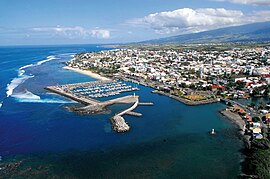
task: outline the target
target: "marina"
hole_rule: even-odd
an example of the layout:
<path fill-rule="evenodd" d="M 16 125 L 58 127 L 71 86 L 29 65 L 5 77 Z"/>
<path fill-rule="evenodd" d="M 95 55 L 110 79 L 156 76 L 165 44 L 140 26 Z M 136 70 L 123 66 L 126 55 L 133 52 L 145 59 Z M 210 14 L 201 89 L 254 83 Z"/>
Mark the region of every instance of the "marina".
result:
<path fill-rule="evenodd" d="M 112 128 L 117 132 L 125 132 L 130 130 L 130 126 L 127 123 L 122 116 L 126 114 L 136 116 L 142 116 L 142 113 L 133 112 L 134 109 L 139 105 L 151 106 L 154 103 L 139 103 L 139 96 L 134 95 L 130 95 L 109 100 L 105 101 L 100 101 L 94 98 L 99 98 L 103 97 L 114 96 L 126 92 L 134 91 L 139 89 L 130 85 L 125 84 L 124 82 L 119 81 L 93 81 L 95 82 L 90 82 L 70 84 L 61 85 L 53 86 L 49 86 L 45 88 L 47 90 L 71 99 L 84 105 L 83 107 L 69 107 L 68 109 L 73 112 L 76 112 L 82 114 L 92 114 L 101 113 L 106 111 L 106 107 L 115 104 L 132 104 L 131 107 L 117 114 L 111 118 Z"/>
<path fill-rule="evenodd" d="M 130 85 L 128 85 L 120 81 L 107 81 L 103 82 L 99 81 L 99 82 L 86 83 L 75 85 L 74 87 L 70 88 L 70 91 L 76 95 L 80 95 L 87 96 L 91 98 L 98 98 L 111 96 L 118 95 L 118 94 L 126 92 L 139 90 L 139 89 Z"/>

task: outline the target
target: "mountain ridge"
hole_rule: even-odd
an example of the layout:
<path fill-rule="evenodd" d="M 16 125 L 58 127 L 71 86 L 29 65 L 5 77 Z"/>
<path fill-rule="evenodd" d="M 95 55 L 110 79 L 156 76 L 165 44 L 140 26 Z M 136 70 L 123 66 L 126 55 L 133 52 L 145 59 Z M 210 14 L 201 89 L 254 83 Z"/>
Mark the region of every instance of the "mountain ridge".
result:
<path fill-rule="evenodd" d="M 268 22 L 255 23 L 238 26 L 229 27 L 212 30 L 202 32 L 186 34 L 173 36 L 157 39 L 150 40 L 139 42 L 140 44 L 143 43 L 159 44 L 166 43 L 180 44 L 189 43 L 219 43 L 242 42 L 263 42 L 270 41 L 270 21 Z"/>

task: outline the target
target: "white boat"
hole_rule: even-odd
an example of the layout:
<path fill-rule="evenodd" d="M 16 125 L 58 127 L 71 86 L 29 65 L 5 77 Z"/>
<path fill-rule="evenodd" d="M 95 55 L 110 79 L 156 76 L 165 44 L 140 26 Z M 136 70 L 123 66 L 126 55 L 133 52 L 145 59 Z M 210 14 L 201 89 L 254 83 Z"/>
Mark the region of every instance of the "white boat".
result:
<path fill-rule="evenodd" d="M 216 131 L 213 129 L 209 132 L 210 134 L 211 135 L 216 135 Z"/>

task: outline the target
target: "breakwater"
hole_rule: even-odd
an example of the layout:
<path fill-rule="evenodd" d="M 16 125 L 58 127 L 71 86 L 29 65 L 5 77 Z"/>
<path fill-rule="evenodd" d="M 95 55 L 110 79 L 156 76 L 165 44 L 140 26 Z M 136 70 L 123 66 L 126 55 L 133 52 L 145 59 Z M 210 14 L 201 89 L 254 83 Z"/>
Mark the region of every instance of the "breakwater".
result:
<path fill-rule="evenodd" d="M 95 104 L 99 102 L 100 101 L 98 101 L 94 99 L 86 98 L 76 95 L 56 86 L 47 86 L 49 87 L 45 87 L 45 89 L 52 92 L 68 98 L 80 103 L 84 104 L 85 105 Z"/>
<path fill-rule="evenodd" d="M 131 107 L 117 114 L 111 118 L 112 126 L 113 130 L 120 132 L 124 132 L 129 131 L 130 127 L 127 123 L 122 116 L 126 114 L 137 116 L 143 116 L 140 113 L 132 112 L 139 104 L 139 96 L 131 95 L 126 96 L 113 99 L 105 101 L 99 101 L 90 97 L 94 96 L 99 97 L 101 96 L 104 97 L 108 96 L 107 91 L 111 94 L 116 95 L 121 92 L 125 92 L 134 90 L 138 90 L 138 88 L 133 88 L 130 86 L 128 86 L 121 82 L 111 81 L 97 81 L 95 82 L 87 82 L 83 83 L 69 84 L 53 86 L 49 86 L 45 88 L 45 89 L 68 98 L 80 103 L 84 105 L 83 107 L 69 107 L 68 109 L 73 112 L 76 112 L 82 114 L 91 114 L 100 113 L 105 111 L 107 106 L 115 104 L 133 104 Z M 95 93 L 99 92 L 99 95 L 84 95 L 86 94 Z M 153 103 L 141 103 L 141 105 L 153 105 Z M 100 93 L 104 91 L 106 93 Z M 113 91 L 119 91 L 117 92 L 112 92 Z"/>
<path fill-rule="evenodd" d="M 129 130 L 130 128 L 130 127 L 126 122 L 122 116 L 127 113 L 132 111 L 133 110 L 137 107 L 139 102 L 139 98 L 137 97 L 135 97 L 133 98 L 137 98 L 136 102 L 129 108 L 117 114 L 111 118 L 111 121 L 113 125 L 113 129 L 118 132 L 124 132 Z"/>

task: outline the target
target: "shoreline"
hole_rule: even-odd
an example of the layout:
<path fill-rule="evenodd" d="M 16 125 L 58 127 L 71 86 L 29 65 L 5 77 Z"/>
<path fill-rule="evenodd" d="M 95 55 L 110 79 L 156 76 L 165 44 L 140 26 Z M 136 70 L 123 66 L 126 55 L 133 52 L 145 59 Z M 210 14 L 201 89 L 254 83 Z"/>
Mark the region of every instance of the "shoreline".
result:
<path fill-rule="evenodd" d="M 156 92 L 152 92 L 160 95 L 163 95 L 176 100 L 186 105 L 192 106 L 201 105 L 209 104 L 214 103 L 220 102 L 220 100 L 218 98 L 205 100 L 197 101 L 192 101 L 179 97 L 176 96 L 171 94 L 159 91 L 154 91 Z"/>
<path fill-rule="evenodd" d="M 228 110 L 225 109 L 223 110 L 218 111 L 226 118 L 234 124 L 239 128 L 239 133 L 242 135 L 244 142 L 245 143 L 247 148 L 249 149 L 251 145 L 250 138 L 250 136 L 246 135 L 245 134 L 245 128 L 246 124 L 244 120 L 239 115 L 232 112 Z"/>
<path fill-rule="evenodd" d="M 248 156 L 247 151 L 249 151 L 251 149 L 251 145 L 250 136 L 246 135 L 245 134 L 245 121 L 239 115 L 232 112 L 228 110 L 224 109 L 219 111 L 222 116 L 224 117 L 237 127 L 241 136 L 242 140 L 244 144 L 244 148 L 241 152 L 244 157 L 243 160 L 240 160 L 240 174 L 237 176 L 240 178 L 252 178 L 253 175 L 248 174 L 247 172 L 248 170 L 246 164 L 247 166 L 248 160 L 247 161 Z"/>
<path fill-rule="evenodd" d="M 126 78 L 122 78 L 122 80 L 140 84 L 141 85 L 154 89 L 155 90 L 151 92 L 154 93 L 161 95 L 166 96 L 170 98 L 178 101 L 186 105 L 193 106 L 209 104 L 220 102 L 220 99 L 218 98 L 204 100 L 198 101 L 194 101 L 188 100 L 184 98 L 177 96 L 176 96 L 172 94 L 157 90 L 155 86 L 157 85 L 146 82 L 143 82 L 138 80 Z"/>
<path fill-rule="evenodd" d="M 220 113 L 227 118 L 232 122 L 237 125 L 240 130 L 241 128 L 241 131 L 244 131 L 244 128 L 245 122 L 239 115 L 232 112 L 228 110 L 224 109 L 225 110 L 221 110 Z"/>
<path fill-rule="evenodd" d="M 104 81 L 108 81 L 112 80 L 108 78 L 100 75 L 96 73 L 94 73 L 88 70 L 83 70 L 78 68 L 68 67 L 70 66 L 65 66 L 62 68 L 69 70 L 83 74 L 89 76 L 98 80 Z"/>

